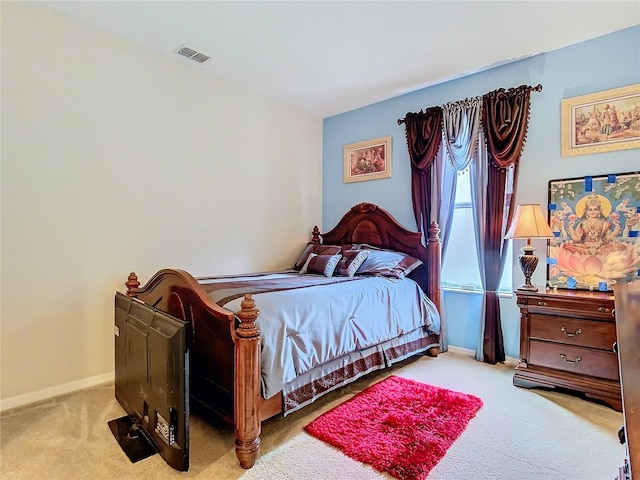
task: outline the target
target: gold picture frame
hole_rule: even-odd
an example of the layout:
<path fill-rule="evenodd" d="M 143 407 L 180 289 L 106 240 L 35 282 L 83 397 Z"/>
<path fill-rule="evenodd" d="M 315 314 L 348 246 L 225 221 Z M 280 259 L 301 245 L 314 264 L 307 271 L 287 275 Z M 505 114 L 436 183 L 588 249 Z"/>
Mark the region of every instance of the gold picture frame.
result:
<path fill-rule="evenodd" d="M 562 156 L 571 156 L 606 152 L 636 148 L 640 148 L 640 83 L 628 86 L 562 100 Z"/>
<path fill-rule="evenodd" d="M 391 153 L 391 136 L 386 136 L 351 144 L 344 146 L 344 182 L 346 183 L 382 179 L 391 177 L 392 156 Z"/>

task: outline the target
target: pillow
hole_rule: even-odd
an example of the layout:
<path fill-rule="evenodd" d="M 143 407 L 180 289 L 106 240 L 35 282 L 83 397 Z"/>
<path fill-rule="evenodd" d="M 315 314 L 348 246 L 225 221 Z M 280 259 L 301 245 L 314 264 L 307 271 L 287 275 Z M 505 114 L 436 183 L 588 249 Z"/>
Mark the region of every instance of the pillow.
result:
<path fill-rule="evenodd" d="M 341 254 L 331 255 L 317 255 L 313 253 L 310 253 L 305 263 L 299 271 L 300 274 L 310 273 L 317 274 L 321 274 L 327 277 L 331 277 L 337 265 L 341 258 Z"/>
<path fill-rule="evenodd" d="M 421 260 L 402 253 L 386 250 L 369 250 L 369 255 L 357 271 L 358 274 L 363 274 L 392 277 L 402 279 L 412 271 L 423 263 Z"/>
<path fill-rule="evenodd" d="M 352 249 L 355 250 L 362 250 L 366 249 L 369 250 L 374 249 L 379 250 L 379 248 L 368 244 L 362 243 L 356 243 L 352 244 Z"/>
<path fill-rule="evenodd" d="M 384 248 L 372 245 L 365 243 L 361 243 L 359 244 L 353 244 L 352 247 L 353 250 L 383 250 L 394 251 L 392 250 L 384 249 Z"/>
<path fill-rule="evenodd" d="M 317 255 L 333 255 L 337 254 L 341 252 L 341 247 L 337 245 L 325 245 L 309 242 L 299 257 L 296 261 L 294 267 L 295 270 L 300 270 L 305 263 L 306 263 L 311 252 Z"/>
<path fill-rule="evenodd" d="M 336 273 L 341 276 L 353 277 L 359 268 L 369 255 L 370 251 L 366 250 L 346 250 L 342 252 L 342 258 L 338 263 L 336 269 Z"/>

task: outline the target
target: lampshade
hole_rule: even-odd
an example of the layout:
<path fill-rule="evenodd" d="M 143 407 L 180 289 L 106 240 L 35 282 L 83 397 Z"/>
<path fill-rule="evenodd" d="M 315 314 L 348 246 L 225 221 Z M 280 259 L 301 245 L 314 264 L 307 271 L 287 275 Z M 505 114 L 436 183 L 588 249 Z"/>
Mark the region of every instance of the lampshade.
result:
<path fill-rule="evenodd" d="M 546 220 L 539 204 L 523 204 L 517 206 L 516 211 L 509 229 L 505 236 L 506 239 L 521 238 L 553 238 L 554 236 Z"/>

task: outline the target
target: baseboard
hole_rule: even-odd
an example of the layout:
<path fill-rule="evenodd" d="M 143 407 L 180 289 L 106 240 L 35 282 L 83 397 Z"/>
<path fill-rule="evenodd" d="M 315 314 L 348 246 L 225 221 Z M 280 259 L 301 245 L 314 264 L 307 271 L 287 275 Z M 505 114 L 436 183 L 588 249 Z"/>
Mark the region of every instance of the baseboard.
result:
<path fill-rule="evenodd" d="M 84 379 L 21 395 L 0 400 L 0 412 L 11 409 L 31 404 L 83 389 L 111 382 L 115 380 L 115 371 Z M 449 345 L 448 348 L 451 352 L 475 358 L 475 350 Z M 516 365 L 518 360 L 507 356 L 505 363 L 508 365 Z"/>
<path fill-rule="evenodd" d="M 449 345 L 447 349 L 453 353 L 455 353 L 467 356 L 475 357 L 475 350 L 469 349 L 462 347 L 457 346 Z"/>
<path fill-rule="evenodd" d="M 469 349 L 462 347 L 457 346 L 449 345 L 448 348 L 451 352 L 475 358 L 475 354 L 476 354 L 475 350 Z M 512 357 L 506 356 L 504 364 L 506 365 L 515 367 L 518 363 L 518 359 Z"/>
<path fill-rule="evenodd" d="M 62 395 L 87 388 L 111 382 L 115 380 L 115 371 L 72 382 L 67 383 L 25 394 L 0 400 L 0 412 L 46 400 Z"/>

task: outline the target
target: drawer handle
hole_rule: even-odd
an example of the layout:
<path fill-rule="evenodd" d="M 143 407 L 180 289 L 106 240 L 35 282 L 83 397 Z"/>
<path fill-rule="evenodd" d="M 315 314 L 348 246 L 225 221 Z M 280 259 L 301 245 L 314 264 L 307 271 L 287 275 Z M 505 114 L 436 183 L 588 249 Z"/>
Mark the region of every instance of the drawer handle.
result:
<path fill-rule="evenodd" d="M 540 306 L 547 306 L 547 302 L 541 301 L 539 301 L 538 304 Z"/>
<path fill-rule="evenodd" d="M 602 313 L 606 313 L 610 312 L 610 309 L 605 307 L 600 307 L 599 306 L 598 311 Z"/>
<path fill-rule="evenodd" d="M 579 363 L 583 359 L 579 356 L 576 357 L 575 360 L 568 360 L 565 354 L 560 354 L 560 356 L 565 362 L 575 364 Z"/>
<path fill-rule="evenodd" d="M 561 327 L 561 329 L 563 334 L 569 337 L 575 337 L 581 334 L 583 329 L 579 328 L 573 333 L 567 331 L 565 326 Z"/>

